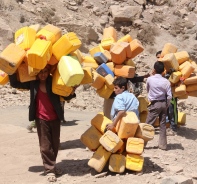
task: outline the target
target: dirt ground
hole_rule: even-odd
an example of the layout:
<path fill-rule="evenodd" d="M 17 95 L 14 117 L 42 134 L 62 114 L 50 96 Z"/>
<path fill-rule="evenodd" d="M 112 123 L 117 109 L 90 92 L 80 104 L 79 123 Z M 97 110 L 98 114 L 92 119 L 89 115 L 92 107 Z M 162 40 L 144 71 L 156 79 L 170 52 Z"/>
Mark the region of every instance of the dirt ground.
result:
<path fill-rule="evenodd" d="M 90 125 L 90 121 L 98 112 L 84 112 L 67 110 L 65 115 L 68 122 L 61 127 L 61 149 L 59 152 L 57 160 L 57 166 L 62 168 L 64 172 L 62 176 L 58 178 L 57 184 L 67 183 L 70 184 L 75 184 L 84 183 L 91 184 L 95 183 L 102 184 L 109 182 L 113 182 L 115 184 L 127 183 L 138 184 L 149 183 L 154 184 L 161 183 L 162 179 L 168 176 L 181 175 L 192 179 L 193 183 L 197 184 L 197 161 L 196 157 L 197 137 L 197 129 L 196 118 L 187 115 L 187 125 L 179 128 L 177 136 L 168 136 L 168 151 L 163 151 L 156 148 L 158 139 L 158 131 L 157 131 L 154 139 L 150 141 L 142 154 L 145 160 L 143 170 L 141 173 L 137 173 L 127 170 L 122 174 L 116 174 L 109 172 L 108 167 L 102 172 L 107 172 L 106 176 L 99 178 L 96 177 L 97 173 L 87 165 L 88 160 L 90 159 L 93 153 L 85 148 L 85 147 L 80 141 L 80 136 Z M 28 114 L 28 110 L 26 106 L 7 107 L 1 110 L 0 120 L 0 161 L 1 165 L 0 170 L 0 184 L 9 184 L 13 183 L 18 184 L 43 184 L 47 183 L 43 171 L 42 161 L 40 156 L 37 135 L 37 133 L 28 133 L 26 127 L 28 124 L 27 118 Z"/>

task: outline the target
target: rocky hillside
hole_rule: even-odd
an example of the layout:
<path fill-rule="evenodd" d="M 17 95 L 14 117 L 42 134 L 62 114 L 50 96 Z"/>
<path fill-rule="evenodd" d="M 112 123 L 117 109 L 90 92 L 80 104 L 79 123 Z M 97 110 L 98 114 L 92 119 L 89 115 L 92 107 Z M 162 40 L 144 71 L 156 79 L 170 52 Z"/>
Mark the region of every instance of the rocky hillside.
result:
<path fill-rule="evenodd" d="M 156 51 L 161 50 L 164 44 L 168 42 L 175 44 L 180 50 L 186 50 L 194 61 L 197 61 L 197 56 L 196 52 L 197 44 L 197 14 L 197 0 L 181 0 L 177 2 L 176 0 L 100 0 L 55 0 L 0 0 L 0 52 L 10 43 L 13 42 L 13 36 L 15 31 L 24 26 L 28 26 L 34 24 L 38 24 L 45 25 L 49 23 L 60 27 L 64 33 L 72 31 L 76 33 L 83 43 L 80 49 L 84 54 L 88 54 L 89 49 L 99 43 L 102 38 L 103 28 L 113 26 L 118 32 L 118 38 L 128 33 L 134 38 L 140 39 L 145 49 L 143 53 L 137 56 L 134 60 L 137 64 L 137 70 L 138 74 L 150 72 L 155 61 L 155 55 Z M 82 110 L 102 110 L 102 99 L 96 95 L 95 90 L 87 86 L 82 86 L 77 90 L 78 95 L 77 99 L 68 104 L 68 108 L 79 108 Z M 17 91 L 10 88 L 8 84 L 5 86 L 0 86 L 0 106 L 4 107 L 16 104 L 25 105 L 29 105 L 28 92 Z M 191 98 L 184 101 L 179 101 L 179 108 L 188 112 L 191 110 L 194 116 L 197 111 L 197 106 Z"/>

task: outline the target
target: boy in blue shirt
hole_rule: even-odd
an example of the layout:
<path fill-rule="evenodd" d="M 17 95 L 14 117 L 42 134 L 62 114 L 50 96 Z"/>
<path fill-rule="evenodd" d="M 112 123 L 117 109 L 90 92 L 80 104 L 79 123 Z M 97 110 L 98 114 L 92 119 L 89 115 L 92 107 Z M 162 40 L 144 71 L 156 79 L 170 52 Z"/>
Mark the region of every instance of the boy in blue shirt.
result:
<path fill-rule="evenodd" d="M 125 112 L 130 111 L 134 111 L 139 118 L 139 110 L 138 112 L 139 102 L 137 98 L 136 98 L 134 94 L 130 93 L 127 89 L 127 79 L 123 77 L 118 77 L 114 80 L 113 85 L 114 83 L 114 91 L 116 95 L 115 99 L 112 105 L 111 114 L 111 119 L 113 122 L 112 124 L 108 124 L 106 128 L 108 130 L 113 130 L 116 126 L 119 120 L 124 116 Z"/>

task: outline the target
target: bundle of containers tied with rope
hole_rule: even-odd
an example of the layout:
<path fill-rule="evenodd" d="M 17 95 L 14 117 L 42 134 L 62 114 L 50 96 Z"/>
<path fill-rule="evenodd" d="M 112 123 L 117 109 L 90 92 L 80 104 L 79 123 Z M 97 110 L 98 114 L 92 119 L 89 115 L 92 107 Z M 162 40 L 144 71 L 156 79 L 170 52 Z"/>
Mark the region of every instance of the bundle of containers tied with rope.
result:
<path fill-rule="evenodd" d="M 197 96 L 197 75 L 196 77 L 197 69 L 197 64 L 193 61 L 191 60 L 189 55 L 187 51 L 178 51 L 178 48 L 174 45 L 170 43 L 166 43 L 163 48 L 162 50 L 161 57 L 159 60 L 163 62 L 165 67 L 165 71 L 166 73 L 170 72 L 171 73 L 169 79 L 169 80 L 171 84 L 173 96 L 178 98 L 179 99 L 187 99 L 189 95 L 190 96 L 195 97 Z M 186 121 L 186 114 L 183 112 L 178 112 L 178 125 L 184 125 Z"/>

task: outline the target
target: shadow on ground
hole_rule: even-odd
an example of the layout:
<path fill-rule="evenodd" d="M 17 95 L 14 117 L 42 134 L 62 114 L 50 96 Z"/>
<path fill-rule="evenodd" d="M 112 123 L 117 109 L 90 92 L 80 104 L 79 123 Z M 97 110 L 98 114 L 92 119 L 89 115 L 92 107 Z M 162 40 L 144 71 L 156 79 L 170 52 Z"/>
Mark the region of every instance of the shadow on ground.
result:
<path fill-rule="evenodd" d="M 57 163 L 57 167 L 61 168 L 63 171 L 63 175 L 66 174 L 73 176 L 82 176 L 87 174 L 90 173 L 91 169 L 87 164 L 89 160 L 90 159 L 77 160 L 73 160 L 73 159 L 71 160 L 63 160 L 59 163 Z"/>
<path fill-rule="evenodd" d="M 74 139 L 76 140 L 72 140 L 64 142 L 61 143 L 61 150 L 70 149 L 77 148 L 81 148 L 85 149 L 86 148 L 82 143 L 80 140 L 81 139 Z"/>
<path fill-rule="evenodd" d="M 66 121 L 66 123 L 61 123 L 62 126 L 71 126 L 78 125 L 78 123 L 75 123 L 80 120 L 73 120 L 71 121 Z"/>

